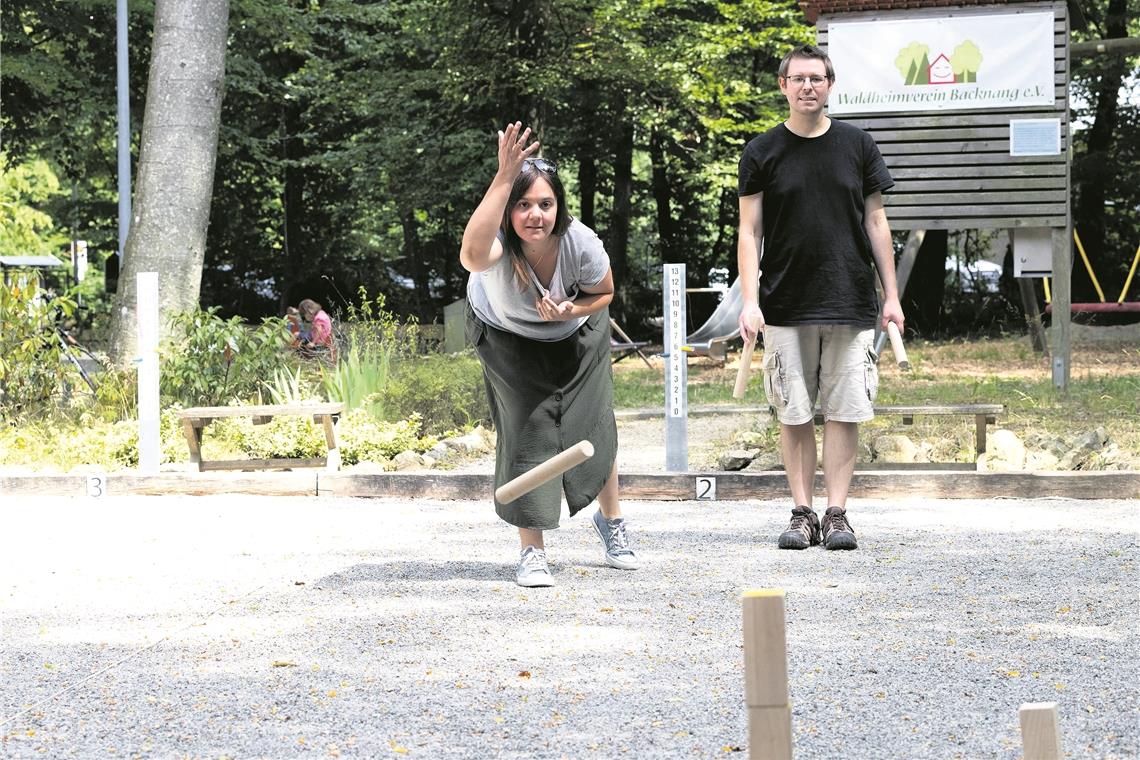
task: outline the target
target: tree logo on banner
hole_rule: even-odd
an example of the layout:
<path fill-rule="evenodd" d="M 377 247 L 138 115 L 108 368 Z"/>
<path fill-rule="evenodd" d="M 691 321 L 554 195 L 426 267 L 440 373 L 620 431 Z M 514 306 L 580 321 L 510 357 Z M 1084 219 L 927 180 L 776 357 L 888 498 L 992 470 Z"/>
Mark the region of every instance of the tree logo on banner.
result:
<path fill-rule="evenodd" d="M 977 82 L 977 76 L 983 57 L 978 45 L 971 40 L 965 40 L 955 48 L 948 57 L 945 52 L 941 52 L 931 60 L 930 46 L 914 41 L 900 51 L 895 60 L 895 64 L 907 86 L 918 85 L 972 83 Z"/>

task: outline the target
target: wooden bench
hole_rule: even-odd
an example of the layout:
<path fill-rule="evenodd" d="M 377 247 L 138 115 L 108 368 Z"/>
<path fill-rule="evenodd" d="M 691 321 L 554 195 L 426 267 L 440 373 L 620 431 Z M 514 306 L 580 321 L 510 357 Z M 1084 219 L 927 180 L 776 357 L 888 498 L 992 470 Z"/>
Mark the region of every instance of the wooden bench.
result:
<path fill-rule="evenodd" d="M 182 410 L 179 414 L 189 449 L 191 463 L 197 464 L 199 471 L 222 470 L 278 469 L 304 467 L 324 467 L 333 471 L 338 470 L 340 465 L 337 431 L 340 416 L 344 410 L 344 403 L 330 403 L 206 407 L 193 407 Z M 254 459 L 216 461 L 203 461 L 201 454 L 202 430 L 215 419 L 238 417 L 251 417 L 255 425 L 268 423 L 274 416 L 312 416 L 315 423 L 322 425 L 328 450 L 327 457 Z"/>
<path fill-rule="evenodd" d="M 975 440 L 976 456 L 986 452 L 987 426 L 996 423 L 996 416 L 1005 412 L 1005 406 L 1000 404 L 957 404 L 953 405 L 877 405 L 873 408 L 876 415 L 902 415 L 904 425 L 912 425 L 916 415 L 932 415 L 936 416 L 957 415 L 966 415 L 975 417 Z M 822 415 L 817 409 L 814 420 L 817 425 L 823 423 Z"/>

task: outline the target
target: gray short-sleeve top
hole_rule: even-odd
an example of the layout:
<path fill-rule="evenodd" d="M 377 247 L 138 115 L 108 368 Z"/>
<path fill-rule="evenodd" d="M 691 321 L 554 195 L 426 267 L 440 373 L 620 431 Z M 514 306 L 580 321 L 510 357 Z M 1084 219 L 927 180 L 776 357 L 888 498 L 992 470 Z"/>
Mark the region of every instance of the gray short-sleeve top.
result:
<path fill-rule="evenodd" d="M 527 288 L 520 292 L 509 252 L 505 253 L 490 269 L 470 274 L 467 289 L 468 302 L 481 320 L 497 328 L 536 340 L 557 341 L 573 335 L 588 317 L 565 321 L 546 321 L 541 318 L 535 306 L 539 294 L 537 278 L 528 264 L 524 263 L 531 280 Z M 560 238 L 556 266 L 550 289 L 552 296 L 557 297 L 560 285 L 566 300 L 575 300 L 582 287 L 590 287 L 599 283 L 609 270 L 609 258 L 600 239 L 594 231 L 576 219 L 572 219 L 566 232 Z"/>

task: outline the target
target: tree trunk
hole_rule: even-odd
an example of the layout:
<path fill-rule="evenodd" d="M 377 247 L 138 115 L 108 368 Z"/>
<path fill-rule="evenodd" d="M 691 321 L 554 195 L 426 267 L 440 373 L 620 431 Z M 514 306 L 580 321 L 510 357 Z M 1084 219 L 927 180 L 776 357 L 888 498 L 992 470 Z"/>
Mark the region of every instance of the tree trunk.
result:
<path fill-rule="evenodd" d="M 945 290 L 946 264 L 948 253 L 948 230 L 927 230 L 916 257 L 901 299 L 908 329 L 914 329 L 918 334 L 929 337 L 937 334 L 941 328 L 942 304 Z"/>
<path fill-rule="evenodd" d="M 668 180 L 665 149 L 660 133 L 655 130 L 650 137 L 650 155 L 652 167 L 652 189 L 656 204 L 657 225 L 662 261 L 668 263 L 682 263 L 685 259 L 678 250 L 676 225 L 673 216 L 671 187 Z"/>
<path fill-rule="evenodd" d="M 1078 185 L 1077 202 L 1074 215 L 1074 224 L 1094 271 L 1103 280 L 1113 253 L 1106 250 L 1105 200 L 1108 187 L 1117 175 L 1117 165 L 1112 154 L 1115 129 L 1117 124 L 1119 92 L 1129 68 L 1125 56 L 1110 56 L 1103 59 L 1103 67 L 1093 90 L 1093 98 L 1096 105 L 1095 120 L 1088 130 L 1085 155 L 1081 159 L 1077 179 Z M 1107 8 L 1105 38 L 1127 37 L 1127 0 L 1110 0 Z M 1083 266 L 1073 266 L 1072 287 L 1074 301 L 1095 301 L 1098 297 L 1091 280 Z"/>
<path fill-rule="evenodd" d="M 431 303 L 428 279 L 429 275 L 425 262 L 425 257 L 421 255 L 418 234 L 418 225 L 413 209 L 401 214 L 401 222 L 403 234 L 404 252 L 404 259 L 408 262 L 414 285 L 415 311 L 422 324 L 430 321 Z"/>
<path fill-rule="evenodd" d="M 137 351 L 136 274 L 146 272 L 159 273 L 159 306 L 163 324 L 168 314 L 197 307 L 200 289 L 216 157 L 224 78 L 229 7 L 228 0 L 157 0 L 155 4 L 155 28 L 139 159 L 134 209 L 111 326 L 111 353 L 116 365 L 126 366 Z"/>
<path fill-rule="evenodd" d="M 311 267 L 306 267 L 306 253 L 310 243 L 303 234 L 305 183 L 306 172 L 298 165 L 304 154 L 301 133 L 305 130 L 301 123 L 300 110 L 294 100 L 285 104 L 281 112 L 279 134 L 281 145 L 283 187 L 282 192 L 282 221 L 284 252 L 283 275 L 279 288 L 280 307 L 282 314 L 287 306 L 294 305 L 303 298 L 319 298 L 313 294 L 300 292 L 299 288 L 308 278 Z"/>
<path fill-rule="evenodd" d="M 632 124 L 627 121 L 619 128 L 614 170 L 613 205 L 607 244 L 615 286 L 615 301 L 620 299 L 621 288 L 625 285 L 625 279 L 628 268 L 628 242 L 631 219 L 633 145 L 634 137 Z M 617 315 L 622 315 L 620 302 L 614 310 Z"/>
<path fill-rule="evenodd" d="M 596 230 L 595 223 L 595 200 L 597 189 L 597 167 L 591 155 L 580 159 L 578 177 L 580 196 L 580 209 L 579 218 L 588 228 Z"/>

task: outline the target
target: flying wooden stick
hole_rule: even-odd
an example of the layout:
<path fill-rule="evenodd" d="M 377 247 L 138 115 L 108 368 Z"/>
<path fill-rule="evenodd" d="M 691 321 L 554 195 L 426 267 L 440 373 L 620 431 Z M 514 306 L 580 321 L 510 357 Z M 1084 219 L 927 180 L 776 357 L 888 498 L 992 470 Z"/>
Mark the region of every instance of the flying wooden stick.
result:
<path fill-rule="evenodd" d="M 495 498 L 500 504 L 507 504 L 569 470 L 593 456 L 595 447 L 587 440 L 583 440 L 566 450 L 561 452 L 496 489 Z"/>
<path fill-rule="evenodd" d="M 746 341 L 741 355 L 739 368 L 733 393 L 734 398 L 739 399 L 744 397 L 750 374 L 752 357 L 756 340 L 755 333 L 759 327 L 759 320 L 755 317 L 751 317 L 749 323 L 749 325 L 754 332 L 754 336 L 751 340 Z"/>
<path fill-rule="evenodd" d="M 890 339 L 892 350 L 899 367 L 905 371 L 910 370 L 910 365 L 898 326 L 893 322 L 888 322 L 887 329 L 888 335 Z"/>

